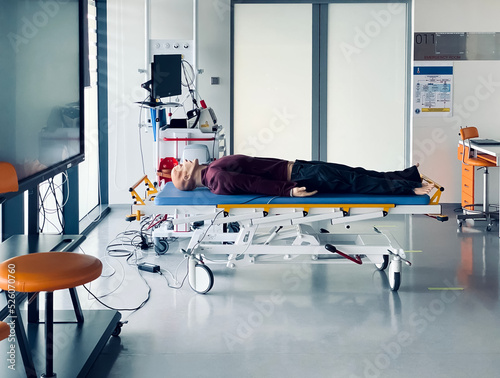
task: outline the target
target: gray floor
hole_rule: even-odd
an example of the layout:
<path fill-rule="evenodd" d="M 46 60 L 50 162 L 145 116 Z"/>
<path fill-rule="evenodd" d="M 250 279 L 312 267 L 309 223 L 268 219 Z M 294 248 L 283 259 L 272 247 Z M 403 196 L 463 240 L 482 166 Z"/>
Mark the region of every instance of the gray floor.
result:
<path fill-rule="evenodd" d="M 143 308 L 135 312 L 121 311 L 127 322 L 119 336 L 111 338 L 91 370 L 90 377 L 438 377 L 498 377 L 500 366 L 499 247 L 498 228 L 486 233 L 484 224 L 477 223 L 458 232 L 453 205 L 448 205 L 442 211 L 450 216 L 450 221 L 442 223 L 425 216 L 394 216 L 379 220 L 355 223 L 349 232 L 372 232 L 372 226 L 393 234 L 405 250 L 412 266 L 404 266 L 399 292 L 390 292 L 386 273 L 377 271 L 370 264 L 314 265 L 262 265 L 231 270 L 220 264 L 209 264 L 215 275 L 215 285 L 207 295 L 192 292 L 187 282 L 178 290 L 168 288 L 166 278 L 173 284 L 172 276 L 142 273 L 151 288 L 151 298 Z M 130 308 L 139 305 L 147 296 L 148 288 L 135 269 L 122 257 L 105 257 L 106 275 L 93 283 L 91 290 L 99 296 L 110 293 L 101 300 L 113 307 Z M 83 252 L 102 257 L 106 256 L 106 246 L 119 232 L 138 227 L 138 222 L 129 224 L 123 220 L 129 209 L 116 206 L 82 244 Z M 151 251 L 143 253 L 143 260 L 158 264 L 182 279 L 187 267 L 178 251 L 182 244 L 173 242 L 167 255 L 157 256 Z M 83 307 L 94 309 L 103 307 L 80 291 Z"/>

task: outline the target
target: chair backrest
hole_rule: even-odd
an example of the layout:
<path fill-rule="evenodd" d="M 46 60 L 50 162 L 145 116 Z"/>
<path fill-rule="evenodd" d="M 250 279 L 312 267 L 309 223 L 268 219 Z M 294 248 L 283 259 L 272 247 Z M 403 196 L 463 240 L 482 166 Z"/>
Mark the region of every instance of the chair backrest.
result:
<path fill-rule="evenodd" d="M 479 136 L 478 131 L 476 127 L 468 127 L 464 128 L 461 128 L 460 130 L 460 134 L 461 138 L 463 141 L 467 140 L 471 138 L 474 138 Z"/>
<path fill-rule="evenodd" d="M 18 191 L 18 181 L 17 174 L 13 165 L 9 163 L 5 162 L 0 162 L 0 193 L 14 192 Z"/>
<path fill-rule="evenodd" d="M 462 163 L 466 163 L 465 159 L 469 159 L 471 157 L 470 154 L 471 150 L 470 145 L 470 139 L 473 138 L 480 136 L 476 127 L 466 127 L 460 129 L 460 135 L 463 142 L 462 145 Z M 467 147 L 468 151 L 468 155 L 467 158 L 466 158 L 465 153 Z"/>

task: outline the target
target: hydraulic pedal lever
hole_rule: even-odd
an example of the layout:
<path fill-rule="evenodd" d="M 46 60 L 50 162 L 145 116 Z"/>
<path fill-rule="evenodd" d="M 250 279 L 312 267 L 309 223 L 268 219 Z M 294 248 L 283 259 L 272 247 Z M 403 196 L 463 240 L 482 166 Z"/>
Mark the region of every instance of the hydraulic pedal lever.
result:
<path fill-rule="evenodd" d="M 336 253 L 345 258 L 355 263 L 360 265 L 362 264 L 362 260 L 360 256 L 361 255 L 355 255 L 355 257 L 353 257 L 338 250 L 334 246 L 330 244 L 326 244 L 325 247 L 329 252 Z"/>

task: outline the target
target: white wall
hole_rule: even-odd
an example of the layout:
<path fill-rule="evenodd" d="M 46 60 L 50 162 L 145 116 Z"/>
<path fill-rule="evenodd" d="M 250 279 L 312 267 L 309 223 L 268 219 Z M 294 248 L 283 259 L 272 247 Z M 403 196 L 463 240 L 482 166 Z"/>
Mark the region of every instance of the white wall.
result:
<path fill-rule="evenodd" d="M 217 116 L 218 123 L 224 127 L 227 141 L 229 144 L 230 132 L 229 134 L 230 106 L 230 80 L 231 82 L 230 63 L 231 25 L 230 0 L 215 0 L 211 1 L 201 0 L 197 0 L 198 6 L 198 22 L 196 39 L 197 43 L 196 47 L 198 64 L 198 68 L 204 71 L 198 77 L 198 93 L 215 112 Z M 211 85 L 210 77 L 216 77 L 220 78 L 220 85 Z"/>
<path fill-rule="evenodd" d="M 198 68 L 203 70 L 202 74 L 198 76 L 198 88 L 200 96 L 205 99 L 207 106 L 212 107 L 216 114 L 220 125 L 224 126 L 228 143 L 229 141 L 230 99 L 230 22 L 231 18 L 230 7 L 230 0 L 216 0 L 210 1 L 202 0 L 198 0 L 197 54 Z M 220 85 L 211 85 L 211 77 L 220 77 Z"/>
<path fill-rule="evenodd" d="M 150 0 L 150 5 L 151 9 L 150 14 L 150 23 L 151 39 L 193 39 L 193 25 L 192 21 L 193 7 L 193 0 Z"/>
<path fill-rule="evenodd" d="M 132 203 L 128 190 L 142 175 L 140 151 L 138 147 L 139 137 L 139 106 L 133 102 L 145 100 L 146 92 L 140 88 L 141 83 L 146 81 L 146 75 L 138 73 L 138 68 L 145 69 L 145 28 L 144 15 L 145 10 L 143 1 L 123 0 L 108 0 L 108 95 L 109 109 L 108 113 L 109 135 L 109 175 L 110 203 Z M 152 162 L 150 148 L 145 151 L 145 158 Z M 146 134 L 143 139 L 152 139 Z"/>
<path fill-rule="evenodd" d="M 457 140 L 460 126 L 477 126 L 481 136 L 487 137 L 500 138 L 500 61 L 454 61 L 454 83 L 453 98 L 454 112 L 452 117 L 414 118 L 413 131 L 413 161 L 420 161 L 422 172 L 436 180 L 446 188 L 441 200 L 448 203 L 460 202 L 461 172 L 461 165 L 457 157 Z M 479 0 L 475 1 L 465 0 L 415 0 L 414 25 L 414 32 L 499 32 L 498 15 L 500 13 L 500 3 L 496 0 Z M 498 196 L 498 170 L 492 168 L 490 176 L 490 194 L 493 204 Z M 482 173 L 478 173 L 476 181 L 476 202 L 480 202 L 482 190 Z"/>

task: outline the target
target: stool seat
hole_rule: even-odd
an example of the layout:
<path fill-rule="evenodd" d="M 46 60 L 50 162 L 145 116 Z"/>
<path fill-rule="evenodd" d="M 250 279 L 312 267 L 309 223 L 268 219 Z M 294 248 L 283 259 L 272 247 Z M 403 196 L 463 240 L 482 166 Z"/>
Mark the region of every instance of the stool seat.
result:
<path fill-rule="evenodd" d="M 2 321 L 0 321 L 0 340 L 3 340 L 9 337 L 10 333 L 10 326 L 6 323 Z"/>
<path fill-rule="evenodd" d="M 0 288 L 7 291 L 10 287 L 19 292 L 29 292 L 52 291 L 72 288 L 90 282 L 99 277 L 102 271 L 102 264 L 100 260 L 92 256 L 71 252 L 42 252 L 13 257 L 5 261 L 0 264 Z M 8 280 L 14 278 L 16 283 Z"/>

